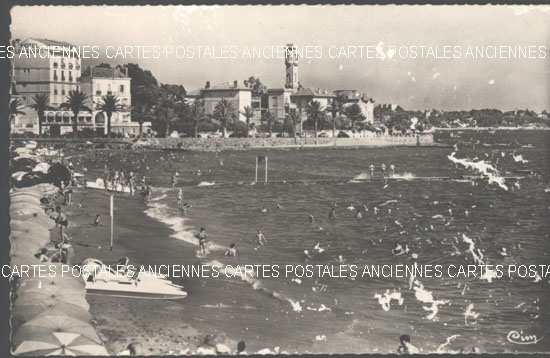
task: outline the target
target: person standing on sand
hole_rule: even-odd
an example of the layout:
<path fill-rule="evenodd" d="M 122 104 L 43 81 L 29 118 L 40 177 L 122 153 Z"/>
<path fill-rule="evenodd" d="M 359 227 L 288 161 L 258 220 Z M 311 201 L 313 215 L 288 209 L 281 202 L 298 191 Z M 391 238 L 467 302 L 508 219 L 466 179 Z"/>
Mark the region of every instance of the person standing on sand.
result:
<path fill-rule="evenodd" d="M 181 209 L 183 204 L 183 193 L 181 187 L 178 191 L 177 198 L 177 207 Z"/>
<path fill-rule="evenodd" d="M 68 227 L 68 221 L 66 215 L 62 212 L 61 208 L 62 207 L 58 205 L 55 209 L 57 213 L 57 216 L 55 220 L 56 222 L 56 226 L 60 226 L 60 233 L 61 241 L 63 241 L 64 229 Z"/>
<path fill-rule="evenodd" d="M 201 226 L 200 231 L 197 235 L 197 237 L 199 240 L 199 246 L 200 248 L 199 253 L 202 253 L 203 256 L 206 256 L 206 243 L 208 236 L 206 232 L 204 227 L 202 227 Z"/>
<path fill-rule="evenodd" d="M 177 184 L 177 177 L 174 175 L 172 175 L 171 180 L 172 184 L 172 188 L 176 188 L 175 187 Z"/>
<path fill-rule="evenodd" d="M 385 177 L 386 175 L 386 167 L 385 163 L 382 163 L 381 165 L 382 177 Z"/>
<path fill-rule="evenodd" d="M 152 189 L 152 183 L 148 185 L 146 189 L 147 199 L 147 201 L 150 201 L 152 197 L 153 190 Z"/>

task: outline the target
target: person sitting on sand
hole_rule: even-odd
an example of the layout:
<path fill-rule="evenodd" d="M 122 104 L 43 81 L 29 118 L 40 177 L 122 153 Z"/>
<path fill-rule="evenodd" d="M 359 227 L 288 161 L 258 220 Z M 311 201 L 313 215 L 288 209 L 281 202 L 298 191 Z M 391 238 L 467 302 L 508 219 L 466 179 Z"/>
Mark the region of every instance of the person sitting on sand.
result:
<path fill-rule="evenodd" d="M 47 255 L 48 251 L 46 248 L 41 248 L 40 253 L 38 258 L 40 262 L 50 262 L 51 258 Z"/>
<path fill-rule="evenodd" d="M 225 252 L 225 256 L 229 256 L 236 257 L 237 252 L 236 251 L 236 245 L 233 243 L 231 243 L 229 249 Z"/>
<path fill-rule="evenodd" d="M 70 237 L 61 245 L 61 262 L 68 265 L 71 265 L 73 261 L 75 254 L 72 244 L 72 241 Z"/>
<path fill-rule="evenodd" d="M 398 354 L 417 354 L 420 352 L 418 348 L 410 343 L 410 336 L 408 335 L 401 335 L 399 338 L 401 343 L 397 350 Z"/>
<path fill-rule="evenodd" d="M 200 231 L 197 235 L 197 237 L 199 240 L 199 245 L 200 249 L 199 252 L 203 254 L 202 255 L 206 256 L 206 243 L 208 236 L 205 230 L 206 229 L 202 227 L 201 226 Z"/>
<path fill-rule="evenodd" d="M 94 220 L 94 226 L 102 226 L 101 219 L 101 218 L 100 214 L 97 214 Z"/>

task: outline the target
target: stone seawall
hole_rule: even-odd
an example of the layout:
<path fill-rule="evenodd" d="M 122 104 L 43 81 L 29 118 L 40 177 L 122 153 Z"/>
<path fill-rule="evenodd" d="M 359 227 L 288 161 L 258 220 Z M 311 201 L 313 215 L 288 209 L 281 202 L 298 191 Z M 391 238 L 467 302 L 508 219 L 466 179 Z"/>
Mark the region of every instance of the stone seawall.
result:
<path fill-rule="evenodd" d="M 196 149 L 209 150 L 239 148 L 276 147 L 325 147 L 329 146 L 348 147 L 361 146 L 372 147 L 395 146 L 429 146 L 434 145 L 434 140 L 432 134 L 417 136 L 375 136 L 351 138 L 309 138 L 265 138 L 151 138 L 139 141 L 134 144 L 134 147 Z"/>

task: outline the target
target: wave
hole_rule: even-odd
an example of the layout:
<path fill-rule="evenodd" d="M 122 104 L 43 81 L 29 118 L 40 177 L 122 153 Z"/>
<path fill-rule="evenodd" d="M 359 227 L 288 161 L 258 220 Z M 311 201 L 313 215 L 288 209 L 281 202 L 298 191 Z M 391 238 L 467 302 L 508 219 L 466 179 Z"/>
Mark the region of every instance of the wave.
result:
<path fill-rule="evenodd" d="M 490 163 L 488 163 L 482 160 L 477 161 L 466 159 L 460 159 L 455 157 L 455 152 L 451 153 L 453 154 L 447 156 L 449 160 L 456 164 L 460 164 L 467 168 L 472 169 L 477 171 L 488 179 L 489 184 L 496 184 L 507 192 L 508 188 L 505 183 L 505 179 L 501 176 L 497 169 Z"/>
<path fill-rule="evenodd" d="M 203 181 L 201 182 L 196 186 L 202 187 L 205 186 L 213 186 L 217 184 L 214 182 Z"/>
<path fill-rule="evenodd" d="M 171 209 L 167 204 L 163 203 L 151 201 L 147 203 L 148 207 L 144 212 L 150 217 L 167 225 L 174 233 L 170 237 L 180 240 L 195 246 L 199 246 L 199 243 L 194 234 L 191 227 L 187 226 L 185 223 L 186 219 L 180 216 L 178 211 L 178 215 L 172 215 L 170 211 L 175 211 L 178 209 Z M 219 251 L 226 248 L 213 242 L 211 240 L 207 245 L 207 253 L 214 250 Z"/>
<path fill-rule="evenodd" d="M 303 309 L 300 301 L 296 300 L 296 301 L 278 292 L 269 290 L 262 285 L 259 279 L 252 277 L 248 275 L 243 275 L 241 271 L 234 267 L 230 267 L 216 260 L 214 260 L 208 263 L 211 267 L 212 266 L 216 265 L 220 270 L 224 270 L 225 274 L 229 277 L 238 277 L 243 281 L 251 285 L 253 289 L 263 292 L 269 296 L 284 302 L 288 302 L 291 306 L 294 312 L 302 312 Z M 324 308 L 327 310 L 327 307 Z"/>

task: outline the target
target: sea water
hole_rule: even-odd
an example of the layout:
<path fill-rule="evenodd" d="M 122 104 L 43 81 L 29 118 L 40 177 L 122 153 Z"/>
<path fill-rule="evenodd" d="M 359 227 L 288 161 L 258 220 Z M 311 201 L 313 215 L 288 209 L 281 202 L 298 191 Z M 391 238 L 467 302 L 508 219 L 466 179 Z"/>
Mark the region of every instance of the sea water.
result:
<path fill-rule="evenodd" d="M 185 201 L 193 206 L 183 215 L 176 206 L 177 188 L 157 191 L 143 212 L 172 229 L 170 237 L 156 239 L 156 245 L 162 245 L 162 240 L 180 240 L 188 246 L 181 254 L 182 264 L 236 265 L 355 265 L 359 267 L 389 264 L 417 265 L 522 264 L 549 264 L 549 187 L 548 132 L 516 131 L 489 136 L 486 132 L 458 132 L 451 138 L 446 132 L 438 136 L 448 147 L 369 148 L 269 149 L 208 153 L 144 151 L 124 155 L 124 164 L 143 172 L 147 166 L 156 186 L 169 187 L 171 174 L 177 170 Z M 549 278 L 496 278 L 487 273 L 483 276 L 466 278 L 434 277 L 342 277 L 335 274 L 306 276 L 193 278 L 185 281 L 189 295 L 183 302 L 182 320 L 207 333 L 225 334 L 234 340 L 245 340 L 249 353 L 265 348 L 302 353 L 395 353 L 401 334 L 410 334 L 413 343 L 424 353 L 470 351 L 477 347 L 482 352 L 537 352 L 550 350 L 550 339 L 544 338 L 535 344 L 514 344 L 514 333 L 542 337 L 548 333 Z M 255 157 L 259 155 L 269 157 L 268 183 L 249 184 L 255 177 Z M 195 235 L 201 226 L 207 230 L 209 246 L 207 256 L 200 255 Z M 381 163 L 396 165 L 396 181 L 381 178 Z M 396 242 L 408 247 L 408 252 L 397 257 L 391 254 Z M 259 229 L 267 237 L 267 243 L 259 248 L 253 241 Z M 224 256 L 225 249 L 233 242 L 237 246 L 237 257 Z M 336 220 L 328 220 L 328 212 L 337 203 Z M 362 218 L 357 218 L 357 211 L 347 210 L 350 205 L 362 210 Z M 376 166 L 374 179 L 367 171 L 370 163 Z M 258 171 L 260 180 L 265 179 L 262 162 Z M 313 257 L 307 263 L 304 258 L 304 249 Z M 471 181 L 473 175 L 485 178 Z"/>

